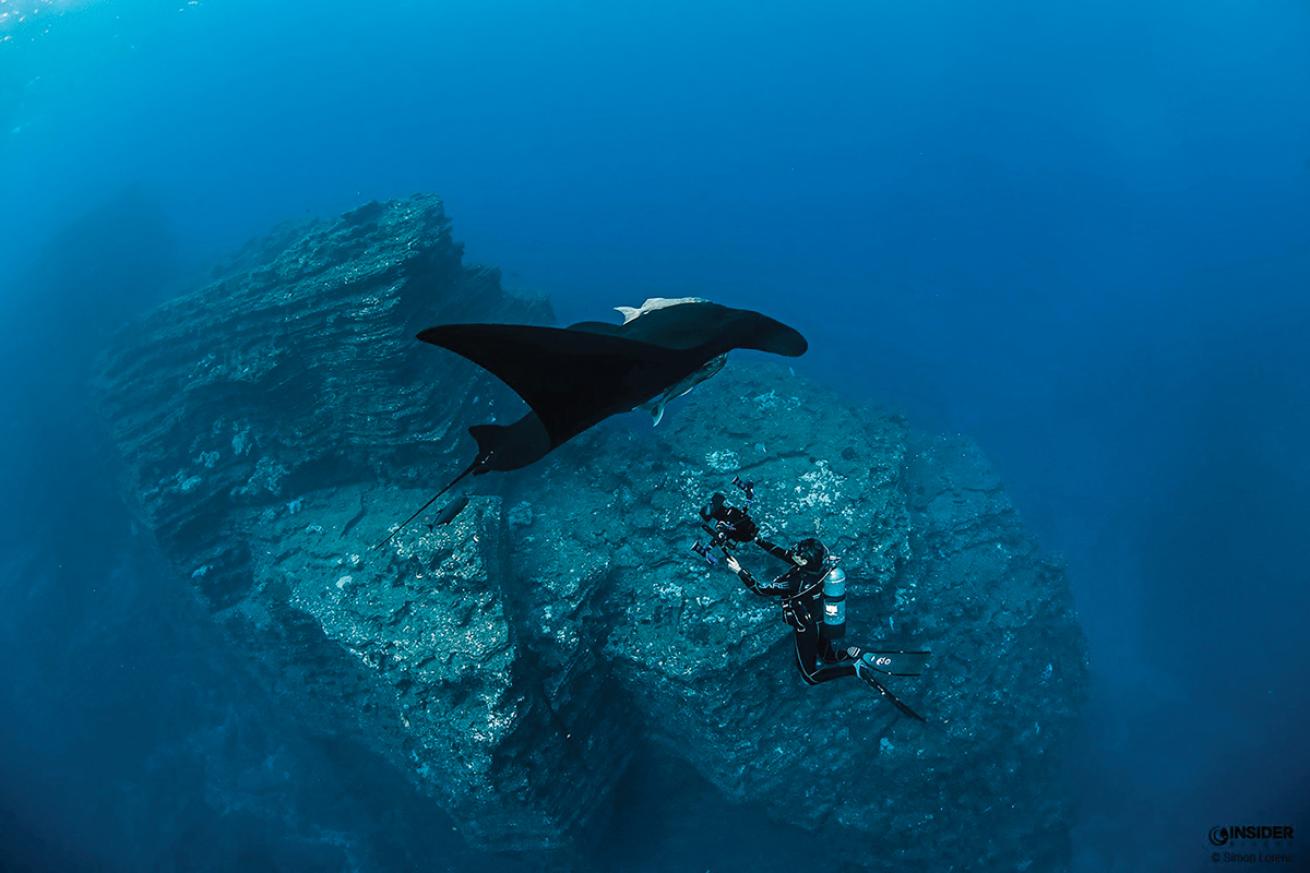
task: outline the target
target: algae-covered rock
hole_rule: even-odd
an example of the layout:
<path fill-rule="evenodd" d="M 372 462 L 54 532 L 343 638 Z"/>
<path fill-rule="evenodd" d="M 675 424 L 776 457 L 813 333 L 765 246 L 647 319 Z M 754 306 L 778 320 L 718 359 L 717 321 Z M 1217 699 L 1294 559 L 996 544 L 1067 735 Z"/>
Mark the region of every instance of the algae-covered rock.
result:
<path fill-rule="evenodd" d="M 238 255 L 212 285 L 164 307 L 123 334 L 103 366 L 102 390 L 127 489 L 166 554 L 262 672 L 316 731 L 349 735 L 398 767 L 448 812 L 474 845 L 569 855 L 589 825 L 602 821 L 629 759 L 651 743 L 688 762 L 721 794 L 822 834 L 833 856 L 874 870 L 1064 864 L 1071 805 L 1057 772 L 1086 683 L 1083 643 L 1062 571 L 1028 540 L 994 473 L 967 440 L 924 437 L 898 417 L 873 412 L 756 356 L 745 355 L 669 409 L 657 429 L 607 421 L 526 470 L 474 479 L 470 502 L 448 526 L 412 525 L 380 550 L 369 549 L 472 455 L 466 425 L 518 415 L 519 401 L 470 363 L 413 341 L 418 328 L 446 321 L 549 321 L 549 306 L 504 293 L 494 271 L 464 267 L 438 200 L 423 197 L 364 207 L 337 220 L 284 231 Z M 779 609 L 692 553 L 698 506 L 738 474 L 756 482 L 756 511 L 767 535 L 786 542 L 817 534 L 841 557 L 850 578 L 850 643 L 924 646 L 935 653 L 925 677 L 892 683 L 929 721 L 912 722 L 853 680 L 807 688 L 796 671 Z M 760 575 L 778 571 L 761 551 L 741 556 Z"/>
<path fill-rule="evenodd" d="M 829 833 L 828 846 L 866 846 L 876 836 L 877 858 L 861 858 L 864 869 L 942 869 L 952 864 L 990 866 L 1038 858 L 1043 869 L 1060 867 L 1070 800 L 1057 789 L 1059 756 L 1069 738 L 1086 681 L 1083 645 L 1063 573 L 1028 541 L 995 475 L 971 443 L 918 436 L 900 418 L 867 411 L 777 365 L 739 361 L 688 397 L 651 433 L 611 427 L 561 449 L 530 486 L 522 476 L 513 486 L 558 496 L 547 509 L 553 550 L 527 554 L 518 539 L 508 543 L 512 565 L 537 578 L 551 578 L 539 562 L 580 552 L 612 557 L 604 596 L 610 620 L 604 648 L 612 670 L 640 713 L 645 737 L 689 761 L 729 798 L 754 801 L 785 820 Z M 716 489 L 740 498 L 730 484 L 735 473 L 755 482 L 755 511 L 768 537 L 787 543 L 818 535 L 840 556 L 850 578 L 848 644 L 931 649 L 936 654 L 924 678 L 887 681 L 929 720 L 912 722 L 854 680 L 807 688 L 795 667 L 790 631 L 775 602 L 747 592 L 730 573 L 704 563 L 687 549 L 697 535 L 695 509 Z M 760 551 L 746 549 L 739 556 L 760 575 L 785 569 Z"/>

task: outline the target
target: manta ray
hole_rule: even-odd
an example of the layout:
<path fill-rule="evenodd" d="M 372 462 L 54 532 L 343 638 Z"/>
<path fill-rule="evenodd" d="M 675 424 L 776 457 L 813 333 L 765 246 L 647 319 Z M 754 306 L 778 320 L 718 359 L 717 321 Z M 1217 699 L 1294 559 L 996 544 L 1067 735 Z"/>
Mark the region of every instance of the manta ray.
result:
<path fill-rule="evenodd" d="M 480 424 L 468 428 L 477 445 L 477 456 L 464 470 L 377 545 L 381 547 L 465 476 L 524 468 L 606 418 L 641 407 L 649 409 L 658 424 L 669 401 L 687 392 L 722 369 L 728 352 L 738 347 L 797 357 L 807 350 L 807 341 L 797 330 L 758 312 L 728 307 L 697 298 L 650 298 L 639 307 L 615 307 L 624 317 L 622 325 L 588 320 L 562 328 L 507 324 L 449 324 L 427 328 L 416 335 L 419 340 L 457 353 L 498 377 L 527 403 L 530 410 L 512 425 Z"/>
<path fill-rule="evenodd" d="M 653 426 L 657 426 L 662 419 L 665 407 L 670 400 L 685 395 L 697 385 L 719 372 L 726 363 L 726 353 L 713 358 L 698 370 L 676 384 L 668 388 L 655 398 L 640 407 L 650 411 L 653 417 Z M 644 314 L 684 304 L 703 303 L 710 302 L 701 298 L 687 297 L 683 298 L 649 298 L 638 308 L 619 306 L 614 309 L 624 317 L 624 327 Z"/>

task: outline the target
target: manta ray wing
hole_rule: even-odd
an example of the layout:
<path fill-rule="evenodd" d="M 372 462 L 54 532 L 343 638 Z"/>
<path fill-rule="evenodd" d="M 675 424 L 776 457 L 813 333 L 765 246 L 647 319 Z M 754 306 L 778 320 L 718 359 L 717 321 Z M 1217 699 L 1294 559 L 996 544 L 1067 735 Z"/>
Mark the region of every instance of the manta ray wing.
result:
<path fill-rule="evenodd" d="M 610 416 L 656 399 L 656 422 L 661 417 L 663 404 L 716 372 L 722 365 L 721 356 L 735 348 L 748 348 L 789 356 L 804 354 L 808 344 L 798 331 L 759 313 L 686 298 L 647 300 L 640 309 L 623 308 L 624 325 L 584 322 L 567 329 L 501 324 L 454 324 L 429 328 L 418 334 L 419 340 L 451 350 L 498 376 L 532 408 L 513 425 L 483 424 L 469 428 L 480 450 L 468 466 L 377 545 L 383 546 L 445 493 L 469 475 L 520 468 L 538 460 L 569 439 Z"/>
<path fill-rule="evenodd" d="M 501 324 L 456 324 L 429 328 L 418 335 L 419 340 L 451 350 L 496 375 L 529 405 L 549 434 L 553 448 L 609 416 L 630 410 L 682 380 L 704 363 L 694 354 L 618 336 L 584 330 Z"/>
<path fill-rule="evenodd" d="M 616 335 L 671 349 L 700 349 L 707 353 L 705 360 L 736 348 L 748 348 L 786 356 L 799 356 L 807 350 L 807 344 L 803 336 L 793 328 L 755 311 L 733 308 L 705 301 L 689 299 L 649 309 L 640 316 L 613 328 Z"/>

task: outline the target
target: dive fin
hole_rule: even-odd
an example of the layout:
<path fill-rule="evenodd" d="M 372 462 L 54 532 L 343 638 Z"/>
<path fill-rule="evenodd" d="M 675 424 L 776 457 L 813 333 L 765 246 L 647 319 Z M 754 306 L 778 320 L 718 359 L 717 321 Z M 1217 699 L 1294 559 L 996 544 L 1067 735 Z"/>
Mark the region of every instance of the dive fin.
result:
<path fill-rule="evenodd" d="M 856 676 L 879 693 L 905 715 L 922 722 L 927 721 L 898 698 L 884 685 L 875 677 L 869 669 L 862 670 L 857 667 Z"/>
<path fill-rule="evenodd" d="M 373 548 L 379 549 L 388 543 L 447 491 L 475 470 L 484 461 L 484 456 L 480 453 L 472 463 L 446 485 L 437 492 L 424 504 L 394 530 L 383 540 L 376 544 Z"/>
<path fill-rule="evenodd" d="M 656 426 L 661 422 L 665 409 L 665 403 L 660 401 L 652 410 L 653 421 L 652 422 L 652 427 Z"/>
<path fill-rule="evenodd" d="M 865 663 L 868 667 L 888 675 L 899 676 L 921 676 L 931 652 L 924 650 L 870 650 L 865 652 Z"/>

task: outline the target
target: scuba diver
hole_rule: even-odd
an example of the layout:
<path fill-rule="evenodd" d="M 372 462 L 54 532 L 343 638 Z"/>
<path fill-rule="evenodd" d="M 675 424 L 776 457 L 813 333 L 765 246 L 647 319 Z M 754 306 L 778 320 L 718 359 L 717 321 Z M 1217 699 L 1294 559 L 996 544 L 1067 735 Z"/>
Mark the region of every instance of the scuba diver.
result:
<path fill-rule="evenodd" d="M 906 715 L 921 721 L 925 720 L 886 688 L 876 675 L 920 676 L 928 651 L 867 651 L 855 646 L 839 648 L 835 642 L 845 635 L 845 573 L 820 540 L 811 537 L 802 540 L 790 550 L 762 538 L 746 510 L 727 505 L 724 496 L 716 493 L 709 504 L 701 510 L 702 528 L 713 536 L 712 543 L 723 553 L 727 568 L 737 575 L 747 589 L 762 597 L 779 597 L 785 622 L 793 629 L 796 664 L 806 684 L 813 685 L 852 675 L 884 697 Z M 728 548 L 749 541 L 790 567 L 769 582 L 760 582 Z M 707 547 L 694 545 L 693 549 L 714 564 Z M 737 480 L 733 482 L 753 497 L 753 485 Z"/>

